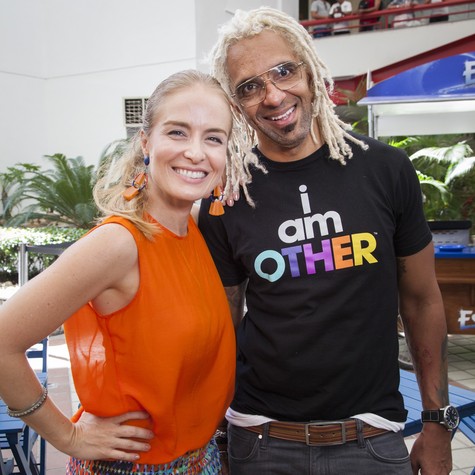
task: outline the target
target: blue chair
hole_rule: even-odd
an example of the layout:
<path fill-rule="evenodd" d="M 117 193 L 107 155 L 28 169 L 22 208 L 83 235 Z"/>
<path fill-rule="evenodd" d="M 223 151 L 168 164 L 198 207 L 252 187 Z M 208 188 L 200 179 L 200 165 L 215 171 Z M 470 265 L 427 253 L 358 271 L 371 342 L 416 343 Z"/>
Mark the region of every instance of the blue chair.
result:
<path fill-rule="evenodd" d="M 0 428 L 5 427 L 5 435 L 0 435 L 0 449 L 11 449 L 13 444 L 15 448 L 14 459 L 3 460 L 0 452 L 0 475 L 8 475 L 12 473 L 28 473 L 45 475 L 46 467 L 46 441 L 37 434 L 34 430 L 27 426 L 20 420 L 7 417 L 4 404 L 0 408 Z M 74 242 L 67 242 L 58 244 L 36 245 L 20 244 L 18 252 L 18 264 L 19 286 L 24 285 L 28 280 L 28 267 L 29 252 L 50 255 L 59 255 Z M 41 384 L 46 387 L 48 383 L 48 336 L 25 352 L 30 361 Z M 32 448 L 39 438 L 39 463 L 37 462 Z"/>
<path fill-rule="evenodd" d="M 33 447 L 39 437 L 37 433 L 27 426 L 19 419 L 11 418 L 6 413 L 6 406 L 0 399 L 0 475 L 9 475 L 13 473 L 27 473 L 45 475 L 46 465 L 46 441 L 40 437 L 39 446 L 39 463 L 37 462 L 33 451 Z M 26 356 L 30 361 L 42 385 L 47 386 L 48 382 L 47 352 L 48 350 L 48 337 L 26 350 Z M 9 450 L 13 453 L 13 458 L 3 459 L 2 450 Z"/>
<path fill-rule="evenodd" d="M 47 365 L 48 355 L 48 336 L 36 345 L 27 350 L 26 355 L 29 360 L 31 360 L 34 367 L 34 360 L 37 359 L 41 360 L 39 369 L 35 369 L 38 378 L 43 385 L 47 388 L 48 380 L 48 369 Z M 39 471 L 40 475 L 45 475 L 46 465 L 46 442 L 41 436 L 40 441 L 40 450 Z M 38 434 L 32 430 L 28 428 L 29 439 L 28 444 L 30 445 L 26 449 L 29 453 L 38 438 Z"/>
<path fill-rule="evenodd" d="M 40 381 L 46 386 L 47 382 L 48 362 L 47 356 L 48 346 L 49 337 L 46 337 L 37 344 L 28 349 L 26 353 L 27 358 L 30 360 Z M 35 365 L 35 360 L 41 360 L 37 362 Z"/>

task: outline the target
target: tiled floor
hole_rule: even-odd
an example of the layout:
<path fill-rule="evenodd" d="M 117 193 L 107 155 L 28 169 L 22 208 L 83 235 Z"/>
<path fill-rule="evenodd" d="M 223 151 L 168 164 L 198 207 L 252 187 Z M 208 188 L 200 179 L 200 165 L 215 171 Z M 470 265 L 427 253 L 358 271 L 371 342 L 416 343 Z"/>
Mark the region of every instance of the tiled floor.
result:
<path fill-rule="evenodd" d="M 475 390 L 475 335 L 451 335 L 449 338 L 449 379 L 460 384 L 469 389 Z"/>
<path fill-rule="evenodd" d="M 449 378 L 451 383 L 459 385 L 475 391 L 475 335 L 451 335 L 449 338 Z M 457 432 L 452 443 L 453 453 L 453 463 L 454 469 L 451 474 L 458 475 L 466 474 L 470 475 L 475 466 L 475 445 L 461 433 Z"/>
<path fill-rule="evenodd" d="M 449 338 L 449 377 L 450 383 L 464 387 L 475 391 L 475 335 L 451 335 Z M 452 475 L 470 475 L 475 467 L 475 447 L 473 443 L 460 432 L 457 431 L 452 442 L 453 468 Z M 406 437 L 406 444 L 410 448 L 414 442 L 416 436 Z"/>
<path fill-rule="evenodd" d="M 50 341 L 50 349 L 48 377 L 48 386 L 49 392 L 54 401 L 65 414 L 70 417 L 72 414 L 72 402 L 70 384 L 69 360 L 64 358 L 62 354 L 64 338 L 52 337 Z M 47 475 L 64 475 L 68 456 L 60 452 L 52 446 L 47 443 L 47 453 L 46 457 Z"/>

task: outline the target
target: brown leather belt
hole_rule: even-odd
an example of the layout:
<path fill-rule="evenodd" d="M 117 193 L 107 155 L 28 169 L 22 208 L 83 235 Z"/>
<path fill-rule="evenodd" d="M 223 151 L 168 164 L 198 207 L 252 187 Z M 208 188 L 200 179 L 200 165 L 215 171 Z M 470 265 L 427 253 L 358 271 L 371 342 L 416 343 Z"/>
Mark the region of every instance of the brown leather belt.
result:
<path fill-rule="evenodd" d="M 354 441 L 358 439 L 356 422 L 353 418 L 348 420 L 315 422 L 305 423 L 281 422 L 269 422 L 268 436 L 285 440 L 305 443 L 309 446 L 341 445 L 347 442 Z M 374 437 L 388 432 L 387 430 L 373 427 L 363 422 L 362 434 L 364 438 Z M 263 435 L 265 430 L 265 423 L 264 425 L 243 427 L 252 432 Z"/>

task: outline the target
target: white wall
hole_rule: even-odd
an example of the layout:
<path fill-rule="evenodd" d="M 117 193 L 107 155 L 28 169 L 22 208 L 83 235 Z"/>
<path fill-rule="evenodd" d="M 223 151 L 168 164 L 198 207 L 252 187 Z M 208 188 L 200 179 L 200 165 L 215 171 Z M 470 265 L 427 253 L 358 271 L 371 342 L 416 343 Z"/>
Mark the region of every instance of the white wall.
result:
<path fill-rule="evenodd" d="M 33 162 L 32 158 L 36 155 L 36 150 L 43 148 L 44 144 L 45 123 L 44 118 L 44 82 L 41 78 L 44 72 L 43 11 L 39 2 L 18 0 L 14 2 L 6 0 L 0 0 L 0 160 L 0 170 L 17 162 Z"/>
<path fill-rule="evenodd" d="M 1 73 L 12 72 L 21 75 L 41 77 L 43 73 L 43 54 L 44 10 L 41 2 L 33 0 L 18 0 L 14 1 L 0 0 L 0 69 Z"/>
<path fill-rule="evenodd" d="M 83 155 L 88 163 L 96 163 L 101 152 L 109 142 L 125 137 L 123 114 L 123 98 L 128 97 L 148 97 L 161 80 L 177 70 L 195 67 L 194 37 L 195 37 L 194 0 L 185 0 L 179 3 L 159 2 L 155 0 L 128 1 L 106 0 L 99 2 L 92 0 L 78 2 L 59 0 L 48 0 L 46 37 L 47 51 L 45 60 L 48 73 L 46 92 L 49 102 L 46 112 L 47 140 L 46 154 L 61 152 L 69 156 Z"/>
<path fill-rule="evenodd" d="M 207 71 L 209 67 L 200 61 L 215 42 L 218 26 L 230 18 L 232 12 L 237 8 L 246 9 L 257 8 L 263 4 L 281 9 L 298 19 L 298 0 L 219 0 L 182 0 L 178 2 L 168 2 L 157 0 L 0 0 L 0 171 L 18 162 L 42 163 L 42 155 L 61 153 L 71 156 L 83 156 L 88 164 L 96 164 L 101 152 L 110 142 L 126 136 L 123 115 L 123 98 L 128 97 L 148 97 L 159 82 L 171 73 L 188 68 L 197 68 Z"/>
<path fill-rule="evenodd" d="M 33 163 L 38 162 L 38 150 L 44 151 L 46 142 L 45 138 L 46 128 L 44 101 L 45 92 L 43 81 L 33 78 L 21 75 L 0 72 L 0 171 L 4 171 L 6 167 L 19 162 Z"/>
<path fill-rule="evenodd" d="M 2 106 L 0 125 L 0 170 L 19 162 L 40 162 L 44 154 L 63 153 L 69 156 L 83 155 L 88 163 L 96 164 L 100 154 L 108 143 L 125 136 L 123 117 L 123 97 L 148 97 L 157 84 L 164 78 L 177 70 L 196 67 L 195 46 L 195 0 L 184 0 L 172 3 L 153 0 L 101 0 L 41 0 L 0 0 L 0 44 L 9 46 L 0 49 L 0 99 Z"/>
<path fill-rule="evenodd" d="M 316 51 L 329 68 L 334 78 L 341 78 L 349 76 L 364 74 L 371 70 L 375 70 L 438 47 L 445 45 L 473 34 L 475 30 L 475 19 L 465 20 L 466 21 L 436 23 L 418 27 L 394 29 L 314 39 L 314 43 Z"/>

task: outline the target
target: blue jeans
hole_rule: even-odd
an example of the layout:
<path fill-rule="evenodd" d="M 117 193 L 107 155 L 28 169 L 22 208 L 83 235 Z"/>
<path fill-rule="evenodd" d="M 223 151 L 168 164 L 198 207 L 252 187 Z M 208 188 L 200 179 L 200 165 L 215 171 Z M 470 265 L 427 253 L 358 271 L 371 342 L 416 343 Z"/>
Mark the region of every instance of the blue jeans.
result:
<path fill-rule="evenodd" d="M 332 31 L 328 29 L 324 28 L 325 29 L 314 29 L 312 35 L 313 33 L 313 38 L 318 38 L 330 36 L 332 35 Z"/>
<path fill-rule="evenodd" d="M 409 455 L 402 434 L 390 432 L 379 436 L 348 442 L 344 445 L 322 446 L 316 446 L 310 447 L 303 443 L 283 440 L 267 436 L 267 429 L 262 436 L 239 427 L 229 424 L 228 431 L 228 450 L 231 475 L 351 475 L 412 475 Z"/>

